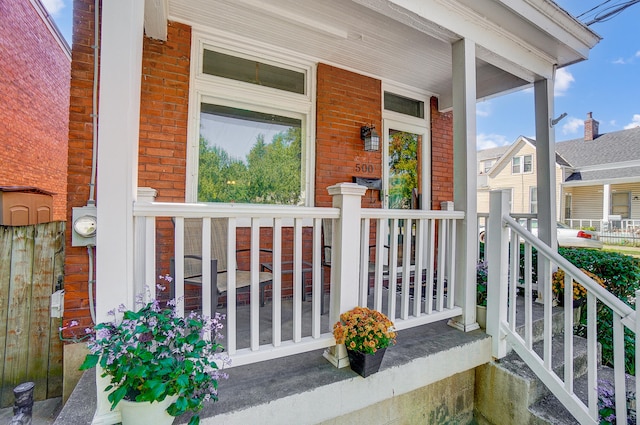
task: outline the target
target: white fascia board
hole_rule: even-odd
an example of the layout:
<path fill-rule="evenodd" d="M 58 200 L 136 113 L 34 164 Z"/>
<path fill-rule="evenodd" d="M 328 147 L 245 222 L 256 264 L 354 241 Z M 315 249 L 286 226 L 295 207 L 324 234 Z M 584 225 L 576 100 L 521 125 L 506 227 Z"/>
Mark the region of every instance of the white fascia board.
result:
<path fill-rule="evenodd" d="M 516 75 L 524 77 L 528 81 L 532 78 L 521 71 L 528 70 L 541 78 L 553 79 L 553 65 L 556 61 L 555 59 L 504 29 L 478 15 L 474 11 L 459 4 L 437 0 L 388 0 L 392 3 L 427 20 L 434 22 L 443 27 L 464 38 L 468 38 L 488 51 L 519 65 L 520 72 L 517 65 L 509 67 Z M 498 65 L 498 59 L 489 54 L 484 57 L 480 57 L 490 63 Z M 371 7 L 371 1 L 361 0 L 353 0 L 367 7 Z M 503 63 L 500 67 L 506 67 Z"/>
<path fill-rule="evenodd" d="M 500 0 L 504 5 L 520 15 L 525 16 L 534 24 L 555 38 L 562 41 L 567 47 L 583 58 L 587 58 L 590 50 L 595 44 L 601 40 L 601 37 L 585 25 L 578 21 L 568 13 L 553 2 L 545 0 Z"/>
<path fill-rule="evenodd" d="M 164 41 L 167 41 L 168 9 L 168 0 L 145 0 L 144 19 L 145 35 L 151 38 Z"/>
<path fill-rule="evenodd" d="M 622 168 L 636 167 L 640 166 L 640 160 L 631 160 L 633 161 L 628 161 L 612 163 L 600 164 L 588 166 L 578 167 L 574 167 L 574 171 L 582 172 L 593 171 L 598 171 L 614 169 L 618 170 Z"/>
<path fill-rule="evenodd" d="M 596 180 L 576 181 L 562 182 L 561 186 L 566 188 L 570 187 L 591 186 L 601 186 L 607 184 L 619 184 L 640 183 L 640 176 L 636 176 L 634 177 L 614 178 L 608 179 Z"/>

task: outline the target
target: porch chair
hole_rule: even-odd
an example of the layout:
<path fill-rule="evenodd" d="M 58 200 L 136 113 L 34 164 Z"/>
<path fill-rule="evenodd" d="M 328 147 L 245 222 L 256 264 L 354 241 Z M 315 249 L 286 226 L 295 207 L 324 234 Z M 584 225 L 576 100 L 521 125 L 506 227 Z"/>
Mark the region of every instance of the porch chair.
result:
<path fill-rule="evenodd" d="M 322 219 L 322 236 L 323 240 L 322 245 L 322 281 L 324 285 L 324 272 L 325 268 L 329 269 L 331 268 L 332 232 L 333 219 Z M 375 276 L 375 261 L 368 261 L 368 277 L 370 278 Z M 388 264 L 383 264 L 383 281 L 388 281 L 388 277 L 389 269 Z M 375 245 L 370 245 L 369 250 L 375 249 Z M 384 247 L 388 253 L 389 246 L 385 245 Z"/>
<path fill-rule="evenodd" d="M 217 289 L 211 291 L 211 300 L 212 310 L 217 309 L 219 296 L 227 292 L 228 286 L 227 254 L 228 222 L 227 218 L 212 218 L 211 223 L 211 274 L 212 286 Z M 191 285 L 202 286 L 202 220 L 186 218 L 184 222 L 184 285 Z M 259 271 L 260 305 L 265 306 L 265 286 L 272 284 L 273 278 L 272 272 Z M 236 289 L 250 288 L 251 282 L 251 270 L 235 270 Z M 171 258 L 171 275 L 175 278 L 175 259 Z M 175 286 L 171 284 L 171 297 L 175 297 Z M 251 251 L 248 249 L 236 250 L 236 254 Z M 261 252 L 273 252 L 267 249 L 260 249 Z"/>

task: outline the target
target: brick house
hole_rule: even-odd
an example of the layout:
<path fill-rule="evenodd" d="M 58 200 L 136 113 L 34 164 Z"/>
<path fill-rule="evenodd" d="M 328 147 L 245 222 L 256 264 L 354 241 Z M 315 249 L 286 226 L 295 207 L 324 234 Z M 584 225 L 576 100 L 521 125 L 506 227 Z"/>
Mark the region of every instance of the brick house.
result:
<path fill-rule="evenodd" d="M 93 0 L 75 0 L 69 146 L 68 215 L 96 215 L 98 233 L 83 240 L 69 231 L 65 281 L 65 320 L 78 320 L 80 330 L 106 318 L 108 310 L 121 303 L 132 307 L 135 294 L 149 288 L 154 296 L 156 276 L 175 264 L 175 294 L 188 294 L 182 258 L 186 251 L 185 223 L 193 218 L 202 221 L 202 265 L 211 260 L 211 218 L 227 219 L 229 259 L 237 248 L 251 248 L 251 257 L 237 260 L 238 269 L 248 267 L 254 279 L 266 267 L 292 267 L 273 277 L 273 287 L 267 288 L 268 307 L 258 306 L 258 280 L 252 281 L 249 299 L 243 299 L 235 286 L 214 287 L 206 265 L 202 267 L 202 286 L 221 291 L 221 305 L 207 305 L 208 292 L 201 290 L 202 310 L 225 309 L 232 323 L 246 306 L 254 319 L 267 307 L 278 324 L 282 299 L 293 304 L 293 337 L 275 330 L 263 346 L 253 328 L 247 345 L 231 328 L 226 343 L 236 367 L 324 348 L 331 364 L 344 367 L 344 358 L 322 316 L 333 324 L 341 312 L 367 301 L 368 286 L 382 309 L 383 283 L 396 278 L 405 295 L 418 270 L 430 274 L 439 287 L 437 308 L 408 306 L 410 296 L 401 297 L 397 328 L 404 329 L 444 320 L 465 333 L 479 328 L 475 319 L 476 200 L 475 181 L 475 99 L 534 83 L 536 94 L 536 121 L 547 124 L 552 113 L 554 68 L 585 59 L 599 38 L 550 1 L 518 2 L 516 9 L 499 2 L 499 13 L 486 13 L 470 2 L 409 1 L 369 2 L 214 1 L 106 2 L 101 6 L 100 77 L 97 146 L 92 149 L 95 11 Z M 491 359 L 487 345 L 425 381 L 417 374 L 399 391 L 404 395 L 443 380 L 473 376 L 473 368 Z M 331 272 L 322 274 L 321 239 L 326 239 L 325 220 L 334 220 Z M 110 411 L 99 390 L 95 423 L 118 423 L 119 411 Z M 281 161 L 265 170 L 250 167 L 277 147 Z M 265 123 L 271 126 L 248 138 L 250 147 L 236 152 L 248 137 L 239 131 L 224 139 L 235 125 L 247 131 Z M 351 414 L 358 408 L 345 406 L 333 411 L 318 411 L 317 421 Z M 308 300 L 313 303 L 309 333 L 303 333 L 301 315 Z M 309 398 L 286 412 L 291 418 L 302 417 L 299 409 L 316 402 Z M 389 315 L 396 317 L 396 299 L 392 294 L 383 301 Z M 553 143 L 548 127 L 540 125 L 539 143 Z M 97 155 L 97 185 L 93 194 L 91 161 Z M 364 398 L 356 403 L 363 408 L 386 400 Z M 364 148 L 368 137 L 381 143 L 377 149 Z M 549 173 L 540 173 L 541 185 L 551 187 Z M 551 214 L 542 212 L 541 227 L 551 224 Z M 266 258 L 257 252 L 264 245 L 274 253 Z M 265 188 L 251 196 L 258 180 Z M 283 180 L 295 182 L 293 189 L 282 187 Z M 452 297 L 444 296 L 445 279 Z M 269 403 L 253 410 L 257 416 Z M 95 292 L 95 312 L 89 297 Z M 269 174 L 275 167 L 281 179 Z M 391 253 L 383 259 L 387 242 Z M 329 313 L 320 305 L 327 299 Z M 366 274 L 367 263 L 376 269 Z"/>
<path fill-rule="evenodd" d="M 2 162 L 0 169 L 0 186 L 20 186 L 37 188 L 44 192 L 53 193 L 53 220 L 62 221 L 66 219 L 67 152 L 71 55 L 69 47 L 39 0 L 1 1 L 0 10 L 2 21 L 0 28 L 0 54 L 3 59 L 0 63 L 0 97 L 0 155 Z"/>

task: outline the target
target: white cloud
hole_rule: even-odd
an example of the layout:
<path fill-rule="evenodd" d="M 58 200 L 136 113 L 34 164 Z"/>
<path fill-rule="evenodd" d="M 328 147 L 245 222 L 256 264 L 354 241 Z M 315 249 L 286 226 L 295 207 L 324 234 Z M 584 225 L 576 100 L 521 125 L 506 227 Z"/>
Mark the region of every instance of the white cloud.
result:
<path fill-rule="evenodd" d="M 52 16 L 56 16 L 65 6 L 65 1 L 63 0 L 41 0 L 41 1 L 47 10 Z"/>
<path fill-rule="evenodd" d="M 485 101 L 476 104 L 476 112 L 477 116 L 483 117 L 487 117 L 492 115 L 491 103 L 489 101 Z"/>
<path fill-rule="evenodd" d="M 562 134 L 567 135 L 578 133 L 579 129 L 584 125 L 584 121 L 580 119 L 572 117 L 570 117 L 567 122 L 562 125 Z"/>
<path fill-rule="evenodd" d="M 628 62 L 624 60 L 626 59 L 620 58 L 619 58 L 615 60 L 614 59 L 613 64 L 616 64 L 623 65 L 627 63 Z"/>
<path fill-rule="evenodd" d="M 632 122 L 624 127 L 624 129 L 629 129 L 633 128 L 640 127 L 640 114 L 634 114 L 632 120 Z"/>
<path fill-rule="evenodd" d="M 635 57 L 636 57 L 640 58 L 640 50 L 635 53 Z"/>
<path fill-rule="evenodd" d="M 572 74 L 564 68 L 561 68 L 556 71 L 555 80 L 554 92 L 555 96 L 563 96 L 569 89 L 571 85 L 575 80 Z"/>
<path fill-rule="evenodd" d="M 496 134 L 477 134 L 477 149 L 479 150 L 507 145 L 511 143 L 505 136 Z"/>

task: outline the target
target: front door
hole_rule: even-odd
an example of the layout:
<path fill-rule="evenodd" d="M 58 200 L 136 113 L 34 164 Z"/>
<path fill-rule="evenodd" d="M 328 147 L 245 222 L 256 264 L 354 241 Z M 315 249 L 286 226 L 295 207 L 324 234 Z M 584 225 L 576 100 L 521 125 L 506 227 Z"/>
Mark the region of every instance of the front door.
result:
<path fill-rule="evenodd" d="M 384 207 L 392 209 L 429 209 L 430 190 L 429 177 L 429 157 L 424 158 L 430 152 L 427 145 L 426 129 L 397 121 L 385 120 L 384 131 L 384 174 L 383 178 L 384 184 Z M 422 202 L 423 198 L 427 203 Z"/>
<path fill-rule="evenodd" d="M 384 207 L 391 209 L 430 209 L 430 179 L 429 175 L 430 167 L 430 152 L 427 135 L 425 128 L 401 122 L 384 119 L 384 174 L 383 178 L 384 188 Z M 398 264 L 401 264 L 404 253 L 402 248 L 405 234 L 411 234 L 411 252 L 414 248 L 415 230 L 415 223 L 412 223 L 411 229 L 405 229 L 405 220 L 397 220 L 398 230 Z"/>

